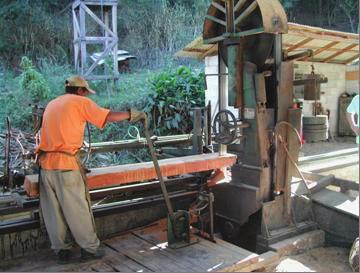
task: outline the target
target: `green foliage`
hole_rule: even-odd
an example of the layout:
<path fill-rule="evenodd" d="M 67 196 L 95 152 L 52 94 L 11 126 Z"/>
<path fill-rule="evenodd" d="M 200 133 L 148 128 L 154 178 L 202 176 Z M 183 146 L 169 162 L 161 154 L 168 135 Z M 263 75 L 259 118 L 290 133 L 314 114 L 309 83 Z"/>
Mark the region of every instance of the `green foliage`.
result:
<path fill-rule="evenodd" d="M 71 58 L 69 47 L 69 43 L 71 40 L 71 22 L 67 13 L 61 12 L 65 7 L 68 12 L 71 8 L 67 6 L 72 0 L 58 1 L 42 0 L 2 0 L 0 10 L 0 58 L 7 66 L 17 67 L 20 61 L 19 57 L 26 55 L 33 60 L 40 58 L 48 58 L 54 60 L 68 62 Z"/>
<path fill-rule="evenodd" d="M 34 67 L 31 60 L 30 61 L 27 57 L 23 57 L 21 61 L 20 66 L 22 70 L 22 74 L 20 76 L 20 87 L 22 92 L 30 97 L 32 103 L 37 103 L 48 98 L 50 91 L 48 86 L 42 74 L 37 71 Z"/>
<path fill-rule="evenodd" d="M 161 135 L 189 133 L 192 129 L 191 108 L 196 107 L 203 107 L 205 103 L 204 74 L 202 73 L 197 73 L 186 67 L 182 66 L 174 71 L 165 71 L 154 76 L 150 81 L 150 88 L 152 92 L 147 98 L 147 102 L 144 111 L 147 112 L 150 119 L 150 124 L 155 130 L 157 134 Z"/>

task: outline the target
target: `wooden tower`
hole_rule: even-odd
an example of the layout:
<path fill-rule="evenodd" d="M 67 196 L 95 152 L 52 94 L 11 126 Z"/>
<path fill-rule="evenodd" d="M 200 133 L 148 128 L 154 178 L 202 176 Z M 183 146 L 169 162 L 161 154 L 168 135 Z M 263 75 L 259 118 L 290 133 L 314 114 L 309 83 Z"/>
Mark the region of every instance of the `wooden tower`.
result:
<path fill-rule="evenodd" d="M 119 75 L 117 57 L 118 47 L 117 24 L 117 0 L 75 0 L 72 5 L 73 29 L 74 59 L 75 67 L 78 74 L 83 75 L 86 79 L 93 80 L 113 80 L 117 79 Z M 94 69 L 101 63 L 107 59 L 112 58 L 113 68 L 109 70 L 104 68 L 104 73 L 98 73 L 99 75 L 94 75 Z M 89 45 L 97 45 L 97 47 L 102 52 L 94 58 L 89 58 L 92 53 L 89 49 Z M 96 34 L 87 30 L 87 25 L 91 24 L 96 26 Z M 86 19 L 92 20 L 94 22 L 86 21 Z"/>

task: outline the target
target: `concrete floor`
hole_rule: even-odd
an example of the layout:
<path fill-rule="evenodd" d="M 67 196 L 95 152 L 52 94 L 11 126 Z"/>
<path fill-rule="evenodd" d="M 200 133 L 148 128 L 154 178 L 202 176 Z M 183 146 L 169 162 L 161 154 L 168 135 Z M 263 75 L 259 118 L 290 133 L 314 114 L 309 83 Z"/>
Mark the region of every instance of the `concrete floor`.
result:
<path fill-rule="evenodd" d="M 299 157 L 300 156 L 308 156 L 315 155 L 332 152 L 337 151 L 344 149 L 354 148 L 359 147 L 355 142 L 355 138 L 353 137 L 337 137 L 332 140 L 313 143 L 305 143 L 300 151 Z"/>
<path fill-rule="evenodd" d="M 336 138 L 332 140 L 314 143 L 305 143 L 300 151 L 299 156 L 310 156 L 328 153 L 342 150 L 347 149 L 359 147 L 359 145 L 355 143 L 355 137 L 342 137 L 340 138 Z M 339 178 L 345 179 L 353 181 L 359 182 L 359 164 L 355 164 L 355 165 L 343 167 L 322 172 L 319 172 L 319 174 L 326 175 L 332 174 Z M 351 156 L 359 158 L 359 154 Z M 337 159 L 327 159 L 328 161 L 332 160 L 333 161 Z"/>

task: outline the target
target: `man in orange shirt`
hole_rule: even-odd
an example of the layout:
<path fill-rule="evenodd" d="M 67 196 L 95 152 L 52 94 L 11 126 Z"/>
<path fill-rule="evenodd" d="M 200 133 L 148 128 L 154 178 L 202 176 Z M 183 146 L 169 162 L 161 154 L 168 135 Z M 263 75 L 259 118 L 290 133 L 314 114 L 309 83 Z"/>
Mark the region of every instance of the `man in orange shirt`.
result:
<path fill-rule="evenodd" d="M 49 102 L 44 113 L 40 139 L 40 143 L 37 149 L 39 155 L 40 175 L 40 202 L 44 220 L 52 246 L 58 256 L 58 263 L 69 263 L 72 243 L 67 241 L 67 231 L 70 230 L 76 242 L 81 248 L 81 261 L 99 258 L 104 255 L 104 251 L 100 246 L 100 242 L 97 236 L 87 187 L 84 173 L 77 157 L 78 152 L 83 143 L 86 121 L 101 129 L 109 122 L 114 122 L 126 120 L 137 121 L 146 119 L 145 113 L 132 110 L 128 112 L 115 112 L 100 107 L 86 96 L 94 92 L 82 76 L 73 76 L 65 81 L 65 94 Z"/>

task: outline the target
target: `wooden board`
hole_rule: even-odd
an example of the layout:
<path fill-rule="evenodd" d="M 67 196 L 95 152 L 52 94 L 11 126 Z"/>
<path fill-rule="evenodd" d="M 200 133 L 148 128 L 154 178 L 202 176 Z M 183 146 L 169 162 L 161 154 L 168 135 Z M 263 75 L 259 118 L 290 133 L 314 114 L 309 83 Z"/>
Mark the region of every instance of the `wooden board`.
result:
<path fill-rule="evenodd" d="M 88 185 L 90 190 L 115 186 L 157 179 L 157 175 L 152 161 L 142 163 L 130 164 L 107 167 L 91 169 L 91 172 L 87 174 L 88 180 Z M 221 156 L 217 153 L 208 153 L 210 154 L 205 154 L 181 157 L 159 160 L 162 175 L 166 177 L 213 170 L 231 166 L 236 162 L 236 155 L 226 154 Z M 38 175 L 29 175 L 25 177 L 24 187 L 29 196 L 34 196 L 37 189 Z"/>
<path fill-rule="evenodd" d="M 73 264 L 63 265 L 57 265 L 55 256 L 51 250 L 47 250 L 47 255 L 43 253 L 41 260 L 36 252 L 33 257 L 29 257 L 13 260 L 13 266 L 4 268 L 0 266 L 0 270 L 13 271 L 57 271 L 76 272 L 80 271 L 95 272 L 141 272 L 156 271 L 195 272 L 218 271 L 236 271 L 250 266 L 255 268 L 259 258 L 257 254 L 248 251 L 219 239 L 214 243 L 206 240 L 195 235 L 191 235 L 198 240 L 198 242 L 179 249 L 172 249 L 167 247 L 165 221 L 159 221 L 156 224 L 109 239 L 103 242 L 106 252 L 105 257 L 99 260 L 83 263 L 78 263 L 79 253 L 79 249 L 74 250 Z"/>
<path fill-rule="evenodd" d="M 100 188 L 131 183 L 136 182 L 157 179 L 157 176 L 154 167 L 153 162 L 144 162 L 146 163 L 129 164 L 102 168 L 92 169 L 88 176 L 88 183 L 90 189 Z M 232 166 L 236 160 L 236 156 L 231 154 L 227 154 L 223 156 L 219 156 L 217 153 L 209 153 L 211 154 L 206 154 L 159 160 L 162 176 L 174 176 L 178 175 L 211 170 L 218 169 L 225 167 Z"/>

